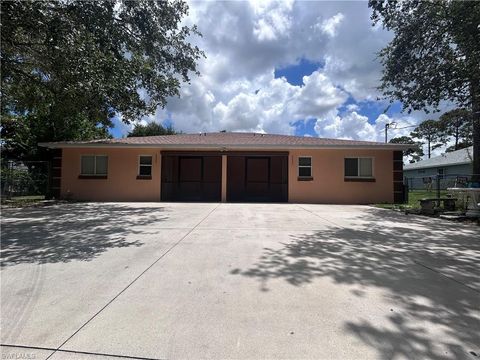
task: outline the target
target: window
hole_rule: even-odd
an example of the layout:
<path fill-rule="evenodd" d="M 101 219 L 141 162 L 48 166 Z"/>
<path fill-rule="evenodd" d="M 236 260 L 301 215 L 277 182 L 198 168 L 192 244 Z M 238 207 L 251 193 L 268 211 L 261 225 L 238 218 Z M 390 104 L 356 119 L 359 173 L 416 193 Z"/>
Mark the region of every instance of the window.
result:
<path fill-rule="evenodd" d="M 151 177 L 152 175 L 152 156 L 148 155 L 142 155 L 140 156 L 139 157 L 139 168 L 138 175 L 141 177 Z"/>
<path fill-rule="evenodd" d="M 298 176 L 301 178 L 311 178 L 312 176 L 312 170 L 311 157 L 299 157 L 298 160 Z"/>
<path fill-rule="evenodd" d="M 443 179 L 444 177 L 444 169 L 442 168 L 438 168 L 437 170 L 437 174 L 439 179 Z"/>
<path fill-rule="evenodd" d="M 82 155 L 81 158 L 81 175 L 94 176 L 106 176 L 108 171 L 108 157 L 104 155 Z"/>
<path fill-rule="evenodd" d="M 371 178 L 373 177 L 373 158 L 345 158 L 345 177 Z"/>

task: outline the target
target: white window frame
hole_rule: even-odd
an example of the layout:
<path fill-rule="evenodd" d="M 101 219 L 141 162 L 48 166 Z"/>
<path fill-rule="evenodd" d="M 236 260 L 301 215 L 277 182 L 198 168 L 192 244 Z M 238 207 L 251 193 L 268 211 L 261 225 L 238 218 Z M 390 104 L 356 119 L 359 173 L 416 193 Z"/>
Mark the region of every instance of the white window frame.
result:
<path fill-rule="evenodd" d="M 80 157 L 80 175 L 83 176 L 100 176 L 98 177 L 108 176 L 108 169 L 109 165 L 108 155 L 104 154 L 81 154 Z M 93 157 L 94 159 L 94 173 L 92 174 L 87 174 L 82 172 L 82 158 L 87 156 L 89 157 Z M 105 174 L 97 174 L 97 168 L 96 163 L 97 157 L 106 157 L 107 159 L 107 170 Z"/>
<path fill-rule="evenodd" d="M 343 165 L 344 169 L 344 178 L 365 179 L 371 179 L 375 178 L 374 173 L 375 175 L 375 159 L 374 157 L 356 156 L 345 156 L 344 159 Z M 360 172 L 360 159 L 371 159 L 372 165 L 372 175 L 370 176 L 359 176 Z M 346 174 L 345 159 L 357 159 L 357 176 L 347 176 Z"/>
<path fill-rule="evenodd" d="M 138 163 L 137 172 L 137 176 L 146 177 L 150 176 L 150 178 L 153 174 L 153 155 L 149 154 L 141 154 L 139 155 L 138 156 Z M 151 171 L 150 175 L 141 175 L 140 172 L 140 167 L 142 166 L 150 166 L 151 170 Z M 140 163 L 140 158 L 143 157 L 150 157 L 151 159 L 151 164 L 149 165 Z"/>
<path fill-rule="evenodd" d="M 300 178 L 312 178 L 313 176 L 313 169 L 312 156 L 298 156 L 297 169 L 297 176 Z M 300 173 L 300 168 L 310 168 L 310 176 L 301 176 Z M 310 166 L 302 165 L 300 165 L 300 158 L 309 158 L 310 160 Z"/>

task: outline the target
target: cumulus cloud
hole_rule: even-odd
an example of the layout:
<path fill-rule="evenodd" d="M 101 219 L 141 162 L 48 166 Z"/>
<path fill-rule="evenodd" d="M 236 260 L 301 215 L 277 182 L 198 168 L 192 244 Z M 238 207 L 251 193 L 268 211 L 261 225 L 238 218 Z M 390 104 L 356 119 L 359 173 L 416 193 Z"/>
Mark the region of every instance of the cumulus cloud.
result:
<path fill-rule="evenodd" d="M 238 94 L 226 103 L 220 102 L 213 109 L 215 124 L 219 124 L 222 129 L 233 131 L 252 131 L 286 133 L 293 133 L 294 129 L 291 123 L 297 120 L 324 116 L 344 102 L 347 97 L 346 93 L 336 87 L 321 73 L 317 71 L 303 78 L 304 86 L 295 86 L 288 83 L 285 78 L 276 79 L 272 78 L 266 86 L 254 92 Z"/>
<path fill-rule="evenodd" d="M 294 134 L 296 122 L 315 119 L 315 131 L 320 136 L 382 141 L 384 123 L 393 120 L 382 115 L 375 119 L 368 119 L 361 111 L 362 102 L 375 100 L 378 95 L 376 88 L 381 74 L 381 67 L 376 57 L 376 52 L 386 45 L 392 35 L 381 28 L 372 28 L 370 18 L 370 10 L 365 2 L 333 2 L 255 1 L 246 2 L 220 2 L 192 1 L 190 5 L 190 15 L 183 22 L 189 25 L 196 24 L 204 37 L 191 37 L 191 41 L 205 51 L 207 57 L 199 62 L 200 77 L 192 77 L 191 84 L 184 84 L 180 90 L 181 96 L 170 98 L 165 109 L 160 109 L 153 115 L 141 120 L 146 121 L 172 122 L 175 128 L 187 132 L 228 130 Z M 321 65 L 316 71 L 303 77 L 303 85 L 292 85 L 284 78 L 275 78 L 275 69 L 297 64 L 301 58 Z"/>
<path fill-rule="evenodd" d="M 336 30 L 337 28 L 344 18 L 344 15 L 341 13 L 337 13 L 337 14 L 328 19 L 322 21 L 321 24 L 318 24 L 314 27 L 318 27 L 322 30 L 321 31 L 333 38 L 336 34 Z"/>

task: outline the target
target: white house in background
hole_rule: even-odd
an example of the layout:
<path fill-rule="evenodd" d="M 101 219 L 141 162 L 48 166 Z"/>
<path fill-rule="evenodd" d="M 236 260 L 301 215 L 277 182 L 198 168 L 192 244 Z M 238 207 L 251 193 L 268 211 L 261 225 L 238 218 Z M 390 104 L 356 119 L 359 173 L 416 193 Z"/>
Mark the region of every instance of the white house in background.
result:
<path fill-rule="evenodd" d="M 436 176 L 440 175 L 442 179 L 442 187 L 454 186 L 458 178 L 470 177 L 473 171 L 473 146 L 448 153 L 445 153 L 439 156 L 417 162 L 404 165 L 404 176 L 407 180 L 410 189 L 418 189 L 425 188 L 425 183 L 431 178 L 434 182 Z"/>

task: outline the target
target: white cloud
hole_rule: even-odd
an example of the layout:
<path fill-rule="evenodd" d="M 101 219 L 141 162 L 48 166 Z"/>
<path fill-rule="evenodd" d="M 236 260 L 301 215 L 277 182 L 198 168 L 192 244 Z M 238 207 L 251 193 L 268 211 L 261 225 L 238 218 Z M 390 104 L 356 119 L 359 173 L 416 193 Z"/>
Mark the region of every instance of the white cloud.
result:
<path fill-rule="evenodd" d="M 275 79 L 271 73 L 269 80 L 261 78 L 248 82 L 241 80 L 228 84 L 232 88 L 240 90 L 226 101 L 216 99 L 214 95 L 201 86 L 188 87 L 195 92 L 186 94 L 182 99 L 172 99 L 172 103 L 168 110 L 173 112 L 177 117 L 175 124 L 185 131 L 216 131 L 220 130 L 237 131 L 254 131 L 292 134 L 294 130 L 291 123 L 297 120 L 324 116 L 338 107 L 346 100 L 347 94 L 335 86 L 321 73 L 317 71 L 308 76 L 304 76 L 304 86 L 295 86 L 290 84 L 283 78 Z M 156 116 L 161 118 L 166 115 L 160 111 Z M 203 97 L 203 101 L 195 101 Z"/>
<path fill-rule="evenodd" d="M 284 1 L 280 2 L 268 1 L 256 1 L 252 0 L 250 4 L 254 11 L 255 16 L 253 32 L 256 38 L 260 41 L 274 41 L 280 38 L 287 36 L 292 24 L 292 20 L 290 14 L 293 5 L 293 1 Z"/>
<path fill-rule="evenodd" d="M 344 15 L 341 13 L 337 13 L 337 14 L 328 19 L 322 21 L 322 23 L 320 24 L 315 25 L 315 27 L 319 27 L 321 30 L 323 32 L 331 37 L 335 37 L 337 30 L 337 28 L 340 24 L 344 18 Z"/>
<path fill-rule="evenodd" d="M 317 120 L 315 127 L 315 131 L 322 137 L 361 140 L 376 140 L 375 127 L 368 122 L 368 117 L 359 114 L 355 111 L 351 111 L 344 116 L 336 116 L 330 119 L 326 118 Z"/>
<path fill-rule="evenodd" d="M 375 100 L 378 95 L 376 88 L 381 74 L 381 67 L 375 53 L 388 43 L 392 35 L 380 28 L 371 26 L 370 13 L 366 2 L 333 2 L 255 1 L 249 2 L 221 2 L 191 1 L 190 6 L 190 15 L 184 20 L 184 24 L 196 24 L 204 37 L 192 37 L 191 41 L 205 51 L 207 58 L 199 62 L 200 77 L 192 77 L 191 84 L 184 84 L 181 89 L 181 97 L 170 98 L 167 106 L 143 121 L 158 121 L 171 120 L 175 128 L 187 132 L 232 130 L 293 134 L 295 129 L 292 124 L 299 120 L 316 119 L 315 131 L 321 136 L 383 141 L 384 123 L 393 119 L 416 123 L 423 117 L 418 114 L 409 116 L 403 115 L 389 118 L 382 114 L 376 119 L 369 119 L 360 112 L 362 101 Z M 302 87 L 291 85 L 284 79 L 274 79 L 274 70 L 298 63 L 302 57 L 324 66 L 304 78 Z M 392 130 L 391 135 L 395 136 L 403 132 Z M 357 102 L 352 104 L 351 97 Z"/>

